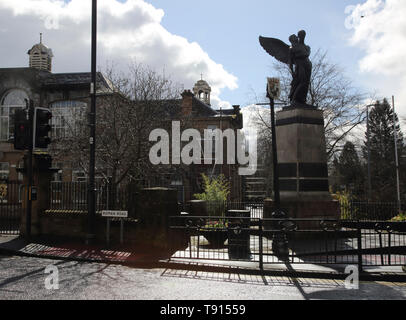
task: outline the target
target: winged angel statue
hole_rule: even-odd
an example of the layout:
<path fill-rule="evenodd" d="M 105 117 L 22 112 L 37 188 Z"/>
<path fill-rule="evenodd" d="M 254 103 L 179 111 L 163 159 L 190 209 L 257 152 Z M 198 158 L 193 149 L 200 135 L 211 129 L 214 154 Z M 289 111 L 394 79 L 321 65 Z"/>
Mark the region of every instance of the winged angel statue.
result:
<path fill-rule="evenodd" d="M 278 39 L 259 36 L 259 42 L 266 52 L 281 62 L 289 65 L 293 78 L 289 98 L 292 106 L 301 107 L 308 106 L 306 103 L 307 96 L 309 89 L 312 70 L 312 64 L 309 58 L 311 52 L 311 48 L 305 44 L 304 40 L 306 36 L 306 32 L 302 30 L 296 35 L 291 35 L 289 39 L 291 46 Z"/>

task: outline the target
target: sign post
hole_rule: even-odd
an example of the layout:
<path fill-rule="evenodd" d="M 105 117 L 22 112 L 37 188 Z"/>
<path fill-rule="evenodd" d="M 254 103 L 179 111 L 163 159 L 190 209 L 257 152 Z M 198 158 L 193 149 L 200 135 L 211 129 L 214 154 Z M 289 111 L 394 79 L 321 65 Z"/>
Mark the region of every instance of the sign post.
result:
<path fill-rule="evenodd" d="M 128 218 L 128 211 L 127 211 L 106 210 L 102 211 L 102 217 L 106 217 L 107 218 L 106 225 L 106 241 L 108 246 L 110 243 L 110 223 L 111 219 L 116 218 L 120 219 L 120 244 L 123 244 L 124 223 L 124 218 Z"/>

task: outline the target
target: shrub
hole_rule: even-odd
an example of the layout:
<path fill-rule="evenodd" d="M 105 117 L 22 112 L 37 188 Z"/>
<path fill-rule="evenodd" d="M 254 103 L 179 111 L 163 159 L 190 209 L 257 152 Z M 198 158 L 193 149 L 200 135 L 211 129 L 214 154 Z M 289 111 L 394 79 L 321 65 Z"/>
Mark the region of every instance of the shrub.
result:
<path fill-rule="evenodd" d="M 400 213 L 399 215 L 391 219 L 392 222 L 406 222 L 406 214 L 404 213 Z"/>
<path fill-rule="evenodd" d="M 354 219 L 356 215 L 358 210 L 357 209 L 353 209 L 351 205 L 351 194 L 346 191 L 342 191 L 344 192 L 337 192 L 337 193 L 333 195 L 334 199 L 338 200 L 340 205 L 341 219 L 345 220 L 350 219 Z"/>
<path fill-rule="evenodd" d="M 203 182 L 203 186 L 204 192 L 200 194 L 195 194 L 194 197 L 198 200 L 203 200 L 207 202 L 207 208 L 209 216 L 219 216 L 223 217 L 225 213 L 226 205 L 227 198 L 230 193 L 230 187 L 229 182 L 225 179 L 224 174 L 216 177 L 209 177 L 202 173 Z"/>

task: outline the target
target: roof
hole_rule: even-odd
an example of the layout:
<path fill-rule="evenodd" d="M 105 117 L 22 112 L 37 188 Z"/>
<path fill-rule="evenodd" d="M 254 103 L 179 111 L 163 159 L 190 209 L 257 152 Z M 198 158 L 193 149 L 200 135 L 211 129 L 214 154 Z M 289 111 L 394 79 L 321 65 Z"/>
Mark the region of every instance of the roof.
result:
<path fill-rule="evenodd" d="M 217 110 L 215 111 L 219 114 L 221 113 L 223 115 L 235 115 L 235 110 L 233 109 L 220 109 L 222 110 Z"/>
<path fill-rule="evenodd" d="M 196 96 L 193 96 L 192 101 L 193 105 L 192 106 L 194 113 L 195 116 L 201 116 L 205 117 L 209 116 L 213 116 L 217 115 L 217 112 L 211 108 L 211 107 L 195 97 Z"/>
<path fill-rule="evenodd" d="M 77 86 L 90 85 L 91 81 L 91 72 L 85 73 L 46 73 L 40 75 L 42 85 L 46 87 L 55 87 L 68 85 Z M 98 72 L 97 75 L 96 81 L 100 90 L 106 89 L 113 92 L 113 87 L 111 83 L 102 73 Z"/>
<path fill-rule="evenodd" d="M 204 80 L 198 80 L 195 85 L 196 86 L 205 86 L 210 88 L 209 84 Z"/>
<path fill-rule="evenodd" d="M 41 43 L 37 43 L 39 44 L 36 44 L 26 53 L 31 54 L 31 52 L 35 50 L 39 50 L 42 54 L 47 54 L 52 57 L 53 57 L 53 54 L 52 49 L 48 48 L 48 47 Z"/>

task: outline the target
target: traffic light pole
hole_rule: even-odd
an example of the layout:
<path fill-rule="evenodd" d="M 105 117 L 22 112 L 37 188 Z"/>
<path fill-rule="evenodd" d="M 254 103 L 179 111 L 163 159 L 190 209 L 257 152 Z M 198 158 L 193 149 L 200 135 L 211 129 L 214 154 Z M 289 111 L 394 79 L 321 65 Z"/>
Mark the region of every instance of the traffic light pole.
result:
<path fill-rule="evenodd" d="M 29 103 L 28 108 L 29 124 L 30 122 L 29 129 L 29 137 L 28 160 L 27 176 L 28 174 L 27 196 L 26 221 L 26 237 L 28 240 L 31 236 L 31 224 L 32 206 L 32 202 L 31 191 L 33 183 L 33 134 L 34 136 L 33 128 L 34 112 L 34 108 L 32 100 Z"/>
<path fill-rule="evenodd" d="M 91 46 L 91 83 L 90 87 L 91 107 L 89 118 L 90 135 L 89 140 L 90 150 L 88 196 L 88 232 L 86 242 L 88 243 L 94 239 L 95 235 L 94 229 L 95 227 L 95 210 L 96 212 L 95 197 L 95 156 L 96 134 L 96 76 L 97 40 L 97 0 L 92 0 L 92 23 Z"/>

